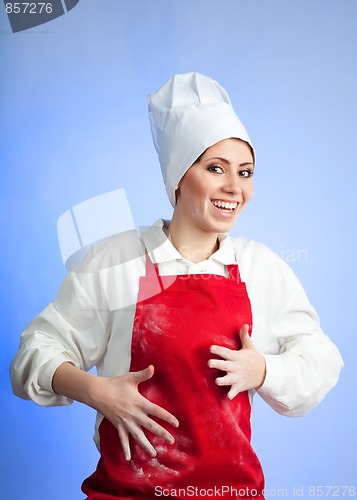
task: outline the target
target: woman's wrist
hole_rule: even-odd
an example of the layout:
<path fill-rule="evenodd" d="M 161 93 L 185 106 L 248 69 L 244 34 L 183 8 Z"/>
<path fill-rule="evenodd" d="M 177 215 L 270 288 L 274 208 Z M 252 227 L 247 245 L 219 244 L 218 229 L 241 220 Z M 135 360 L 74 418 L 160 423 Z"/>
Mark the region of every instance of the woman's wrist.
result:
<path fill-rule="evenodd" d="M 58 394 L 83 403 L 94 408 L 95 408 L 96 395 L 100 393 L 100 389 L 99 387 L 102 377 L 86 372 L 76 367 L 71 363 L 65 362 L 58 367 L 52 379 L 52 389 Z"/>

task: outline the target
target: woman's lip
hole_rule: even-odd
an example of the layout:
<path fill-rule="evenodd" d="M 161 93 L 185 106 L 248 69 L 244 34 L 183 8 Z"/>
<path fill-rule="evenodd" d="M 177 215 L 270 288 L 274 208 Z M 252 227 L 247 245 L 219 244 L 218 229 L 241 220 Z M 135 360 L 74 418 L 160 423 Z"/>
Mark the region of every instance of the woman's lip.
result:
<path fill-rule="evenodd" d="M 234 203 L 240 204 L 238 200 L 234 200 L 218 199 L 211 199 L 212 204 L 214 202 Z"/>
<path fill-rule="evenodd" d="M 230 201 L 214 199 L 215 200 L 211 200 L 211 203 L 214 208 L 220 216 L 225 218 L 229 218 L 233 217 L 236 213 L 239 206 L 239 202 L 235 201 Z M 214 201 L 218 201 L 230 203 L 236 203 L 236 207 L 232 210 L 228 211 L 222 210 L 222 207 L 220 208 L 214 205 L 213 202 Z"/>

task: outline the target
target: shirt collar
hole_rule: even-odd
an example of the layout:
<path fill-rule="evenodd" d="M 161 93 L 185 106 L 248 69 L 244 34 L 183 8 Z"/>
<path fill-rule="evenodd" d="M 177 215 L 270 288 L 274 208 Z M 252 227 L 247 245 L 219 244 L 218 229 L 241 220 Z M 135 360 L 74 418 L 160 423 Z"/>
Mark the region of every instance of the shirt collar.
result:
<path fill-rule="evenodd" d="M 185 260 L 173 245 L 165 233 L 164 227 L 169 225 L 169 223 L 161 219 L 159 219 L 146 231 L 141 234 L 142 239 L 149 254 L 154 263 L 168 262 L 174 260 L 186 261 Z M 208 258 L 217 261 L 225 265 L 236 264 L 236 258 L 231 237 L 227 234 L 222 233 L 218 235 L 219 247 L 217 251 Z"/>

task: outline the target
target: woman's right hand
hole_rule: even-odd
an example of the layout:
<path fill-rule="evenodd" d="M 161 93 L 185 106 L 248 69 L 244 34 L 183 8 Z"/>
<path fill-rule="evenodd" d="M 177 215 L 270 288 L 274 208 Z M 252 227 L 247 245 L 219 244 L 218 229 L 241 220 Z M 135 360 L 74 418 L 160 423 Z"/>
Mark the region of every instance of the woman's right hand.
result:
<path fill-rule="evenodd" d="M 163 439 L 170 444 L 174 444 L 174 437 L 162 426 L 150 417 L 151 416 L 161 419 L 174 427 L 179 425 L 178 420 L 170 413 L 161 407 L 151 402 L 139 393 L 138 386 L 140 383 L 150 379 L 154 373 L 154 367 L 151 365 L 145 369 L 138 372 L 130 372 L 127 374 L 108 379 L 106 378 L 96 377 L 96 381 L 92 380 L 90 395 L 90 405 L 98 411 L 114 425 L 118 432 L 125 459 L 129 461 L 131 458 L 131 453 L 129 441 L 130 434 L 146 452 L 152 457 L 156 457 L 156 450 L 146 436 L 142 428 L 144 428 Z"/>

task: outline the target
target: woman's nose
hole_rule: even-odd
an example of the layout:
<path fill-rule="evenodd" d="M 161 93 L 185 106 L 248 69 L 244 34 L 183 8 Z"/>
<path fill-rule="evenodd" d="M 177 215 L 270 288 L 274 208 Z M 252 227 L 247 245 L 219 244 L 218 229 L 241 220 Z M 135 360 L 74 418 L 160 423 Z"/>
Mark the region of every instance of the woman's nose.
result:
<path fill-rule="evenodd" d="M 235 194 L 240 194 L 242 191 L 241 179 L 240 178 L 236 173 L 232 174 L 231 174 L 225 178 L 225 182 L 222 188 L 224 192 Z"/>

